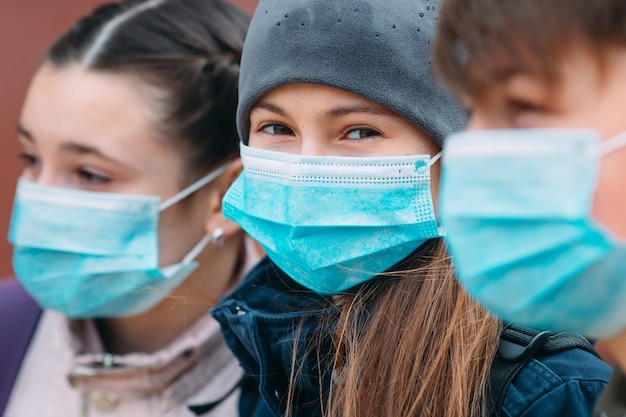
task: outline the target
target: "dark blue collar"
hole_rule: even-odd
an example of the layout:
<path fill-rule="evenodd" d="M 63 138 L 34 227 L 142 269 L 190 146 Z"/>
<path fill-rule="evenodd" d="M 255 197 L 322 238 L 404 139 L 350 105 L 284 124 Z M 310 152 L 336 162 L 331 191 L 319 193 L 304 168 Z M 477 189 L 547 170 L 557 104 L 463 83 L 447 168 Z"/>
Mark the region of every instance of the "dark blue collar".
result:
<path fill-rule="evenodd" d="M 320 393 L 325 393 L 330 382 L 329 373 L 320 371 L 320 358 L 322 364 L 330 364 L 333 356 L 332 344 L 329 337 L 320 337 L 320 335 L 331 335 L 337 312 L 330 298 L 319 295 L 296 283 L 267 258 L 249 272 L 237 288 L 223 299 L 219 306 L 214 308 L 211 313 L 221 326 L 227 343 L 240 362 L 245 373 L 258 381 L 260 393 L 269 408 L 278 415 L 283 414 L 286 408 L 287 393 L 292 369 L 299 370 L 293 400 L 297 416 L 320 416 Z"/>

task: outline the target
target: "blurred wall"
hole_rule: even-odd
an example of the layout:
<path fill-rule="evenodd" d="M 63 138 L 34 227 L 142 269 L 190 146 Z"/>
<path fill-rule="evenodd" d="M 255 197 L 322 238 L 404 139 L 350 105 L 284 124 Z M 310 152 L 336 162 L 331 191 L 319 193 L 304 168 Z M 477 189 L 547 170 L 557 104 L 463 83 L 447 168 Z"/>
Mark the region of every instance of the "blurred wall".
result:
<path fill-rule="evenodd" d="M 0 178 L 0 277 L 12 274 L 11 261 L 11 247 L 6 240 L 15 184 L 21 168 L 17 156 L 20 151 L 15 131 L 23 99 L 30 79 L 37 67 L 41 56 L 47 47 L 58 35 L 75 22 L 78 17 L 89 12 L 96 6 L 106 1 L 99 0 L 0 0 Z M 253 13 L 257 0 L 232 0 L 232 2 L 248 13 Z"/>

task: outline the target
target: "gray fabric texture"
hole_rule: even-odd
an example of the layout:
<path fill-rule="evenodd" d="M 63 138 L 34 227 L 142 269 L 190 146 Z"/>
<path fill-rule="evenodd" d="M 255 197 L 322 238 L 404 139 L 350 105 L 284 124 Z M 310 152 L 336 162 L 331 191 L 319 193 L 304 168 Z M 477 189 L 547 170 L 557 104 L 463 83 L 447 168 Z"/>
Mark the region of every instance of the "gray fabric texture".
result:
<path fill-rule="evenodd" d="M 465 115 L 451 95 L 436 82 L 432 73 L 430 53 L 431 41 L 434 36 L 439 2 L 435 0 L 260 0 L 245 41 L 241 66 L 237 120 L 238 132 L 244 143 L 248 143 L 250 124 L 249 116 L 252 108 L 263 96 L 276 87 L 296 83 L 320 84 L 345 90 L 379 103 L 409 120 L 440 145 L 448 134 L 462 129 L 466 121 Z"/>

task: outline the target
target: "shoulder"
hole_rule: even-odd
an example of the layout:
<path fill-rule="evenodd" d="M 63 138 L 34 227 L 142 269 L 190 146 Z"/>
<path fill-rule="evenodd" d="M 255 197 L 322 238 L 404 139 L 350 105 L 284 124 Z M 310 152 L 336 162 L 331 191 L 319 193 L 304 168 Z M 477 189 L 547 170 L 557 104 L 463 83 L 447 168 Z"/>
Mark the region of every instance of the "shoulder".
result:
<path fill-rule="evenodd" d="M 0 340 L 12 340 L 11 344 L 4 346 L 0 344 L 0 359 L 4 359 L 7 354 L 6 349 L 13 355 L 20 356 L 20 353 L 27 345 L 38 322 L 41 313 L 41 309 L 36 303 L 27 293 L 18 281 L 12 278 L 0 279 Z M 21 319 L 15 320 L 16 316 Z"/>
<path fill-rule="evenodd" d="M 12 340 L 9 344 L 0 344 L 0 361 L 14 361 L 21 360 L 22 355 L 29 343 L 40 316 L 41 310 L 34 300 L 29 296 L 19 282 L 11 277 L 7 279 L 0 279 L 0 340 Z M 17 316 L 20 320 L 15 320 Z M 0 369 L 7 370 L 1 367 Z"/>
<path fill-rule="evenodd" d="M 503 416 L 512 417 L 550 417 L 554 416 L 583 417 L 591 416 L 594 404 L 603 389 L 610 379 L 611 370 L 609 366 L 592 354 L 581 349 L 569 349 L 558 353 L 543 355 L 531 359 L 516 375 L 508 389 L 503 404 Z"/>
<path fill-rule="evenodd" d="M 34 325 L 38 319 L 41 312 L 40 308 L 35 301 L 30 296 L 18 280 L 12 277 L 0 278 L 0 331 L 17 328 L 23 331 L 28 331 L 29 326 Z M 15 317 L 20 317 L 22 320 L 14 320 Z"/>
<path fill-rule="evenodd" d="M 31 306 L 36 306 L 35 302 L 32 299 L 26 292 L 20 283 L 14 277 L 8 277 L 6 278 L 0 278 L 0 299 L 3 301 L 0 304 L 0 311 L 7 312 L 15 310 L 19 308 L 24 308 L 24 306 L 30 307 Z"/>

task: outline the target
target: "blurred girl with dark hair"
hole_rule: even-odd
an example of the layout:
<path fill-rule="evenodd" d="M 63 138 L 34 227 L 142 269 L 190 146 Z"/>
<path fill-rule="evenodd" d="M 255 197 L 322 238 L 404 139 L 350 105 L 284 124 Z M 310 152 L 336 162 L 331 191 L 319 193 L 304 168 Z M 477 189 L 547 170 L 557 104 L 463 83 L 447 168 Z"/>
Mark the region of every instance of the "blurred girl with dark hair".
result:
<path fill-rule="evenodd" d="M 25 168 L 18 182 L 9 238 L 14 246 L 14 269 L 23 286 L 44 310 L 18 373 L 5 416 L 125 416 L 192 416 L 187 404 L 213 403 L 205 415 L 238 416 L 238 388 L 243 375 L 208 311 L 260 257 L 254 246 L 236 224 L 222 217 L 221 198 L 241 170 L 235 121 L 240 53 L 249 19 L 234 7 L 219 0 L 130 0 L 104 5 L 80 21 L 55 42 L 32 80 L 17 128 Z"/>

